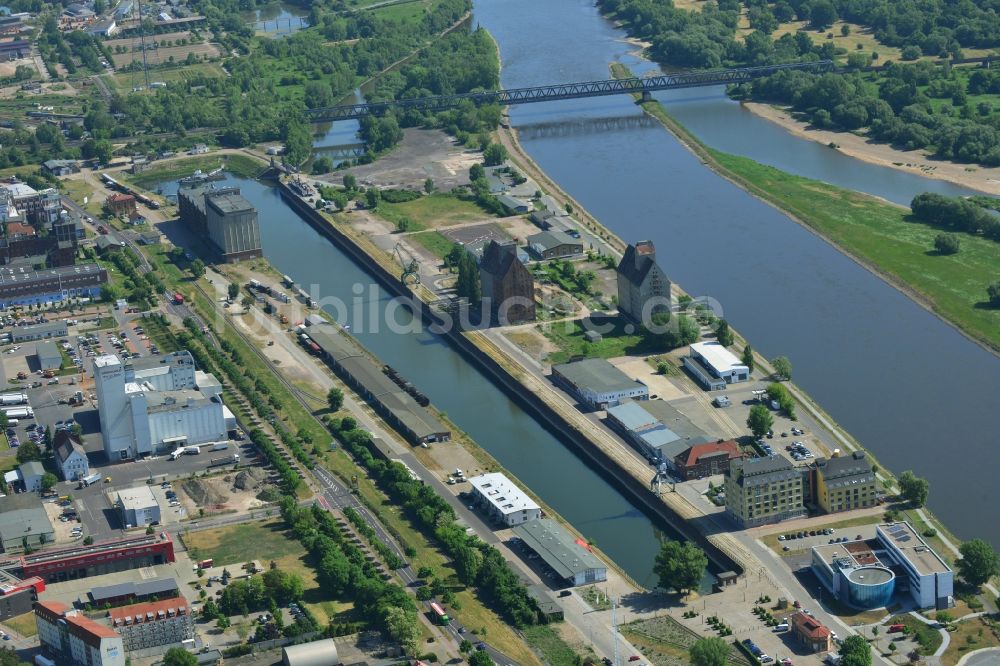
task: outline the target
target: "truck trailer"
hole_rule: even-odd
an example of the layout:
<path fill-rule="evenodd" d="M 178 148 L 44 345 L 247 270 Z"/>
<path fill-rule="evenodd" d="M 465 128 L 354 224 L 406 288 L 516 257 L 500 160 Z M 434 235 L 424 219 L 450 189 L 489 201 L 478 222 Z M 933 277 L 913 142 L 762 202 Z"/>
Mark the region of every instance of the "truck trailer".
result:
<path fill-rule="evenodd" d="M 34 414 L 31 407 L 20 407 L 12 408 L 4 407 L 3 410 L 6 414 L 8 419 L 21 419 L 34 418 Z"/>
<path fill-rule="evenodd" d="M 85 487 L 93 484 L 101 480 L 101 473 L 93 473 L 89 475 L 84 477 L 80 481 L 81 485 Z"/>
<path fill-rule="evenodd" d="M 5 393 L 0 395 L 0 405 L 5 405 L 3 406 L 26 404 L 28 403 L 28 396 L 24 393 Z"/>
<path fill-rule="evenodd" d="M 209 467 L 213 467 L 222 465 L 237 464 L 239 463 L 240 456 L 237 454 L 231 454 L 231 455 L 214 458 L 210 460 Z"/>
<path fill-rule="evenodd" d="M 227 450 L 229 446 L 228 442 L 216 442 L 211 448 L 212 451 L 216 451 Z"/>

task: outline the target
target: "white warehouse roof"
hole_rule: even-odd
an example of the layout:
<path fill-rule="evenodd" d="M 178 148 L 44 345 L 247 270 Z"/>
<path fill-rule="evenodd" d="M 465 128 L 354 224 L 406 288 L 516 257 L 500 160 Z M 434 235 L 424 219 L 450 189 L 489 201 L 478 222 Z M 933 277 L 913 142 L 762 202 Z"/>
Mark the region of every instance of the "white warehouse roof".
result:
<path fill-rule="evenodd" d="M 717 372 L 721 374 L 736 368 L 747 369 L 740 359 L 718 342 L 710 341 L 691 344 L 690 349 L 693 355 L 697 355 L 709 365 Z"/>
<path fill-rule="evenodd" d="M 119 491 L 118 496 L 123 510 L 142 510 L 153 506 L 157 506 L 157 502 L 153 493 L 149 486 L 137 486 Z"/>
<path fill-rule="evenodd" d="M 539 510 L 539 506 L 517 486 L 512 483 L 503 473 L 489 473 L 470 478 L 469 481 L 478 494 L 492 504 L 502 515 L 506 515 L 525 510 Z"/>

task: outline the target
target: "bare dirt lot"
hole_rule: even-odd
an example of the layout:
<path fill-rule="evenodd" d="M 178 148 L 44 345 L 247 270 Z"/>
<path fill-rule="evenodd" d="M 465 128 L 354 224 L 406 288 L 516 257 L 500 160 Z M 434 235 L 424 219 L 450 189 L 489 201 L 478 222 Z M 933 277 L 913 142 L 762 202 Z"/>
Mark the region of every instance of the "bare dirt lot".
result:
<path fill-rule="evenodd" d="M 35 70 L 35 64 L 33 58 L 23 58 L 21 59 L 5 61 L 0 61 L 0 77 L 5 78 L 14 76 L 17 66 L 27 66 Z"/>
<path fill-rule="evenodd" d="M 262 488 L 259 481 L 264 476 L 258 468 L 246 468 L 237 473 L 229 472 L 225 474 L 206 478 L 202 477 L 187 479 L 179 484 L 174 485 L 184 492 L 178 493 L 180 501 L 186 506 L 189 515 L 197 515 L 199 507 L 210 513 L 234 511 L 240 514 L 265 505 L 255 497 Z M 243 485 L 246 489 L 240 489 L 236 483 L 238 475 L 245 471 L 249 476 L 244 475 L 241 479 L 239 485 Z"/>
<path fill-rule="evenodd" d="M 469 183 L 468 169 L 481 160 L 478 151 L 469 151 L 457 144 L 453 138 L 438 130 L 423 130 L 410 128 L 405 130 L 402 142 L 388 154 L 371 164 L 359 166 L 321 176 L 320 180 L 340 185 L 344 174 L 349 173 L 354 174 L 361 185 L 421 190 L 426 179 L 432 178 L 437 188 L 444 191 Z"/>

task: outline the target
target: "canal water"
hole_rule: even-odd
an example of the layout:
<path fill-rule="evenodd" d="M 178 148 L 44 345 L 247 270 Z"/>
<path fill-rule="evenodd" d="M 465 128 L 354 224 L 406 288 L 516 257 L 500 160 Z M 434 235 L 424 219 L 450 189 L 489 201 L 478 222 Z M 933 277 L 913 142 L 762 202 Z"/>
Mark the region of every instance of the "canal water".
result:
<path fill-rule="evenodd" d="M 255 31 L 272 36 L 282 36 L 292 33 L 309 26 L 308 12 L 297 6 L 287 3 L 274 2 L 243 13 L 244 19 L 253 26 Z"/>
<path fill-rule="evenodd" d="M 596 545 L 639 583 L 650 588 L 657 584 L 651 568 L 662 538 L 678 536 L 654 524 L 622 495 L 484 377 L 445 342 L 428 332 L 395 333 L 385 319 L 390 298 L 368 275 L 326 238 L 320 235 L 285 204 L 274 187 L 229 175 L 215 185 L 238 184 L 243 195 L 257 208 L 265 256 L 274 267 L 323 299 L 336 299 L 346 305 L 345 316 L 330 310 L 368 350 L 396 369 L 431 398 L 432 403 Z M 396 309 L 392 321 L 401 328 L 412 322 L 406 310 Z M 150 189 L 162 188 L 163 195 L 176 195 L 177 182 L 161 182 Z M 708 590 L 714 577 L 706 575 L 701 589 Z"/>
<path fill-rule="evenodd" d="M 908 469 L 931 480 L 930 507 L 962 538 L 983 537 L 1000 547 L 1000 521 L 988 519 L 993 474 L 1000 452 L 994 444 L 1000 424 L 996 395 L 1000 386 L 1000 361 L 804 228 L 710 171 L 663 128 L 630 121 L 641 112 L 627 98 L 611 97 L 511 107 L 511 121 L 522 133 L 525 149 L 549 175 L 614 232 L 628 241 L 653 239 L 664 271 L 691 294 L 716 298 L 727 317 L 766 357 L 789 356 L 796 382 L 895 473 Z M 635 58 L 636 48 L 586 0 L 477 0 L 475 20 L 495 36 L 502 56 L 501 84 L 506 88 L 608 77 L 608 64 L 619 59 L 640 72 L 651 67 Z M 905 203 L 921 191 L 963 192 L 948 184 L 859 162 L 785 132 L 725 99 L 720 90 L 700 89 L 661 95 L 670 110 L 708 144 L 798 173 Z M 596 130 L 616 118 L 622 127 L 612 132 Z"/>

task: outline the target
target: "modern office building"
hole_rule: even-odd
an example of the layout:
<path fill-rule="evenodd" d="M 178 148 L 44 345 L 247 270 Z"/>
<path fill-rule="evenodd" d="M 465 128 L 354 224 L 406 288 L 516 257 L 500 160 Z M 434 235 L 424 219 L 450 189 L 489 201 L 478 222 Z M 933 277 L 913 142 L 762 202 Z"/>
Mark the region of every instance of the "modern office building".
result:
<path fill-rule="evenodd" d="M 117 496 L 117 505 L 122 520 L 126 527 L 148 525 L 159 522 L 161 517 L 159 505 L 149 485 L 142 485 L 118 491 Z"/>
<path fill-rule="evenodd" d="M 121 636 L 125 650 L 129 652 L 157 647 L 180 646 L 183 642 L 195 638 L 193 618 L 187 601 L 181 596 L 169 599 L 130 605 L 110 610 L 108 616 L 112 626 Z"/>
<path fill-rule="evenodd" d="M 235 187 L 214 188 L 210 186 L 194 187 L 183 187 L 177 192 L 181 217 L 193 228 L 203 233 L 219 251 L 227 262 L 262 256 L 260 233 L 257 212 L 251 203 L 241 195 L 239 188 Z"/>
<path fill-rule="evenodd" d="M 78 611 L 58 602 L 52 601 L 40 601 L 35 608 L 35 616 L 39 640 L 44 654 L 61 666 L 125 666 L 125 651 L 122 637 L 110 627 L 90 619 Z"/>
<path fill-rule="evenodd" d="M 487 473 L 469 479 L 474 500 L 491 518 L 507 527 L 521 524 L 539 518 L 541 514 L 540 507 L 521 489 L 513 483 L 503 473 Z"/>
<path fill-rule="evenodd" d="M 646 385 L 629 377 L 619 369 L 603 358 L 593 358 L 552 366 L 552 378 L 554 382 L 572 393 L 589 409 L 604 410 L 620 404 L 627 399 L 648 401 L 649 391 Z"/>
<path fill-rule="evenodd" d="M 218 382 L 212 377 L 205 392 L 198 389 L 193 358 L 189 351 L 184 350 L 160 356 L 140 359 L 125 365 L 115 354 L 97 357 L 94 362 L 95 385 L 105 454 L 112 461 L 132 459 L 156 452 L 166 452 L 183 445 L 191 445 L 228 439 L 225 410 L 217 390 Z"/>
<path fill-rule="evenodd" d="M 516 536 L 521 539 L 524 545 L 539 556 L 564 583 L 573 586 L 604 581 L 607 579 L 607 565 L 593 554 L 586 542 L 574 536 L 555 520 L 544 518 L 538 518 L 513 527 Z"/>
<path fill-rule="evenodd" d="M 617 269 L 618 310 L 620 314 L 640 324 L 644 324 L 656 313 L 670 310 L 671 283 L 656 262 L 656 252 L 653 242 L 646 240 L 628 246 Z"/>
<path fill-rule="evenodd" d="M 952 569 L 923 539 L 908 522 L 881 524 L 876 527 L 876 541 L 884 550 L 886 559 L 893 564 L 899 573 L 906 578 L 911 596 L 918 607 L 944 609 L 954 605 L 954 575 Z"/>
<path fill-rule="evenodd" d="M 37 576 L 50 583 L 76 579 L 175 562 L 172 538 L 166 531 L 153 534 L 146 534 L 85 545 L 79 544 L 69 548 L 47 549 L 18 557 L 10 563 L 9 570 L 24 579 Z"/>
<path fill-rule="evenodd" d="M 877 485 L 873 468 L 864 451 L 855 451 L 848 455 L 836 456 L 829 459 L 817 459 L 815 466 L 816 503 L 825 511 L 831 513 L 874 506 L 877 501 Z"/>
<path fill-rule="evenodd" d="M 887 607 L 890 603 L 896 588 L 896 576 L 891 568 L 881 561 L 868 542 L 861 540 L 812 547 L 811 568 L 824 587 L 840 601 L 854 608 L 867 609 Z"/>
<path fill-rule="evenodd" d="M 731 460 L 725 479 L 726 505 L 727 514 L 741 527 L 751 527 L 806 516 L 803 500 L 803 474 L 781 455 L 764 458 L 742 458 Z"/>
<path fill-rule="evenodd" d="M 724 389 L 728 384 L 748 381 L 750 377 L 750 369 L 720 343 L 713 341 L 691 344 L 689 355 L 682 358 L 684 365 L 706 389 L 713 390 Z"/>

